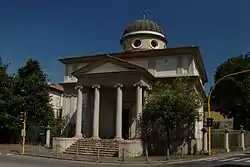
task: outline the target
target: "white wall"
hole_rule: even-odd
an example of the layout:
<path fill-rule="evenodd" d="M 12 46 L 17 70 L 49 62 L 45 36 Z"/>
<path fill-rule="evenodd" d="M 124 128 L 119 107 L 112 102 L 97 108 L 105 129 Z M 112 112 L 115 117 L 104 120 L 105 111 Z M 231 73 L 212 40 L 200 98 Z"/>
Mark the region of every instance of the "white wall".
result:
<path fill-rule="evenodd" d="M 51 104 L 54 111 L 54 113 L 55 117 L 59 116 L 59 111 L 62 107 L 63 103 L 63 97 L 61 92 L 60 91 L 50 90 L 49 94 L 51 102 L 50 100 L 50 104 Z"/>
<path fill-rule="evenodd" d="M 143 55 L 142 54 L 142 58 L 131 59 L 127 59 L 125 60 L 135 64 L 143 67 L 147 69 L 153 76 L 158 77 L 172 77 L 180 75 L 190 75 L 199 76 L 199 72 L 198 72 L 196 63 L 191 55 L 187 55 L 169 56 L 163 56 L 147 57 L 143 57 Z M 73 76 L 70 74 L 74 71 L 83 67 L 87 65 L 89 63 L 84 63 L 80 64 L 76 63 L 77 64 L 66 64 L 65 67 L 65 71 L 64 82 L 77 82 L 77 79 Z M 101 72 L 100 69 L 95 72 Z"/>
<path fill-rule="evenodd" d="M 129 59 L 128 61 L 135 64 L 143 67 L 147 69 L 153 76 L 158 77 L 172 77 L 180 75 L 192 75 L 199 76 L 199 74 L 192 56 L 190 55 L 183 55 L 181 56 L 164 56 L 148 57 L 144 57 L 141 59 Z"/>
<path fill-rule="evenodd" d="M 75 78 L 75 77 L 71 75 L 71 73 L 79 69 L 84 67 L 85 66 L 89 64 L 87 63 L 77 63 L 75 64 L 65 64 L 64 66 L 65 70 L 64 77 L 64 81 L 65 83 L 72 82 L 77 82 L 77 78 Z"/>

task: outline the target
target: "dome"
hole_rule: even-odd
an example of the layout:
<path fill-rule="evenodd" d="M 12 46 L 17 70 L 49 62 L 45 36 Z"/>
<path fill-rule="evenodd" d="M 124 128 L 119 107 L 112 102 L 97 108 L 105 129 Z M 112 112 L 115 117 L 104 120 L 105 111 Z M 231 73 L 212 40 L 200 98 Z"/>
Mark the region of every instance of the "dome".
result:
<path fill-rule="evenodd" d="M 142 19 L 144 20 L 137 20 L 132 23 L 128 25 L 124 31 L 123 35 L 121 39 L 121 43 L 123 41 L 125 37 L 132 35 L 139 34 L 149 34 L 156 35 L 160 37 L 165 38 L 163 31 L 163 29 L 156 23 L 152 21 L 147 19 Z"/>

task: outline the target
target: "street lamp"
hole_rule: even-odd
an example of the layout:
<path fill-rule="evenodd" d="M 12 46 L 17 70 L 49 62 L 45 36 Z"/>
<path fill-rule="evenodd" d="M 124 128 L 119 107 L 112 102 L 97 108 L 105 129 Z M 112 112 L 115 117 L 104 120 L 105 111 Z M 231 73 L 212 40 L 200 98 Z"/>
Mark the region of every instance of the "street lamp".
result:
<path fill-rule="evenodd" d="M 244 70 L 242 71 L 229 74 L 222 77 L 217 81 L 211 89 L 208 95 L 208 99 L 207 103 L 208 107 L 208 119 L 211 119 L 211 113 L 210 109 L 211 105 L 210 106 L 211 101 L 211 97 L 213 90 L 214 92 L 215 87 L 218 83 L 226 78 L 237 75 L 244 73 L 250 72 L 250 69 L 246 70 Z M 211 126 L 208 126 L 208 155 L 211 155 Z"/>

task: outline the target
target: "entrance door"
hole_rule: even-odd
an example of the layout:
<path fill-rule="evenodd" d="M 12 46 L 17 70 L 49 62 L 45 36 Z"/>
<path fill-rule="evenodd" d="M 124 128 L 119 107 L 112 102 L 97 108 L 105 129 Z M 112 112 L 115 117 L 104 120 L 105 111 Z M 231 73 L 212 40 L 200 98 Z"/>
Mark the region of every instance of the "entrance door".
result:
<path fill-rule="evenodd" d="M 130 114 L 129 109 L 123 109 L 122 118 L 122 135 L 123 139 L 127 140 L 128 138 L 129 140 L 129 118 Z"/>

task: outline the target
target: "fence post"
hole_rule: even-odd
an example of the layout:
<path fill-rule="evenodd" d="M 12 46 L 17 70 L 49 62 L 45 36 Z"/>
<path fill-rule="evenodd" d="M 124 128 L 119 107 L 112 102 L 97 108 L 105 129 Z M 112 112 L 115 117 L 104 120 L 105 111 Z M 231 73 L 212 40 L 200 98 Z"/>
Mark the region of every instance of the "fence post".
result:
<path fill-rule="evenodd" d="M 58 158 L 59 150 L 58 146 L 59 147 L 60 146 L 56 145 L 56 158 Z"/>
<path fill-rule="evenodd" d="M 187 140 L 189 141 L 187 141 L 188 147 L 188 155 L 191 155 L 192 153 L 192 139 L 190 135 Z"/>
<path fill-rule="evenodd" d="M 97 146 L 97 162 L 99 162 L 100 154 L 99 141 L 96 146 Z"/>
<path fill-rule="evenodd" d="M 50 144 L 51 132 L 51 127 L 49 125 L 45 128 L 46 130 L 46 142 L 45 146 L 49 148 L 50 148 Z"/>
<path fill-rule="evenodd" d="M 146 143 L 145 145 L 146 147 L 145 148 L 146 160 L 148 162 L 149 162 L 148 151 L 148 147 Z"/>
<path fill-rule="evenodd" d="M 227 152 L 231 151 L 229 149 L 229 133 L 228 126 L 229 125 L 225 124 L 225 136 L 224 140 L 225 146 L 225 151 Z"/>
<path fill-rule="evenodd" d="M 79 146 L 79 142 L 77 140 L 76 144 L 76 148 L 75 159 L 79 158 L 78 157 Z"/>
<path fill-rule="evenodd" d="M 170 160 L 170 151 L 168 146 L 167 148 L 167 156 L 166 160 Z"/>
<path fill-rule="evenodd" d="M 240 126 L 241 130 L 241 147 L 244 152 L 245 150 L 245 129 L 244 131 L 243 126 Z"/>
<path fill-rule="evenodd" d="M 203 136 L 203 142 L 202 147 L 203 145 L 202 152 L 203 154 L 207 154 L 208 152 L 208 146 L 207 148 L 208 144 L 207 137 L 208 139 L 207 132 L 207 128 L 205 127 L 202 128 Z"/>
<path fill-rule="evenodd" d="M 122 156 L 123 159 L 123 163 L 125 160 L 125 149 L 123 147 L 123 158 Z"/>

